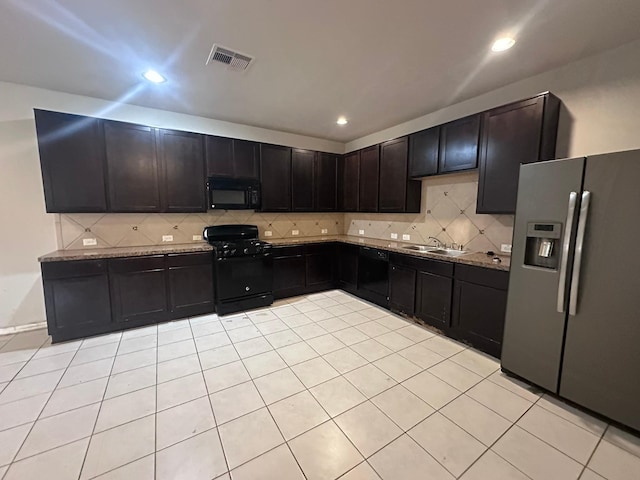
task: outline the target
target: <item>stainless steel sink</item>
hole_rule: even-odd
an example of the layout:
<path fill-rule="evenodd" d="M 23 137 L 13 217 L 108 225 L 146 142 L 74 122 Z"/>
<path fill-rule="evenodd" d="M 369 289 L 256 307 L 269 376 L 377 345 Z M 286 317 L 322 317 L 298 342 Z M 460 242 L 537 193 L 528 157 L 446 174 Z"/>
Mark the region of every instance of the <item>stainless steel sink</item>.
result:
<path fill-rule="evenodd" d="M 432 253 L 439 255 L 454 257 L 460 256 L 469 253 L 468 251 L 451 249 L 442 248 L 430 246 L 418 245 L 408 245 L 401 248 L 415 251 Z"/>

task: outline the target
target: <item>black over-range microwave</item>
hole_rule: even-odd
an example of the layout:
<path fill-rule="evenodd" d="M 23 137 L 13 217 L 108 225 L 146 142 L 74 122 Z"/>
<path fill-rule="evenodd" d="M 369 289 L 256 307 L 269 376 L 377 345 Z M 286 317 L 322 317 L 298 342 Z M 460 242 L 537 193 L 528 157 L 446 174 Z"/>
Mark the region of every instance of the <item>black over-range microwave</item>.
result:
<path fill-rule="evenodd" d="M 223 177 L 208 177 L 209 209 L 219 209 L 234 210 L 250 209 L 254 210 L 260 208 L 260 184 L 258 180 L 242 179 L 234 179 Z"/>

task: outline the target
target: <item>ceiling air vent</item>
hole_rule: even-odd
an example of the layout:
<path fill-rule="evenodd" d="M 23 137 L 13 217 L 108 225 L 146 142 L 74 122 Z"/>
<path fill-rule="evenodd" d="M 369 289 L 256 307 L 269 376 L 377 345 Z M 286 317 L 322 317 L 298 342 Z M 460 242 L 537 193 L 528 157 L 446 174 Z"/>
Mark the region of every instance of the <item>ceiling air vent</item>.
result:
<path fill-rule="evenodd" d="M 212 48 L 206 63 L 207 65 L 213 62 L 221 63 L 227 65 L 229 69 L 241 71 L 245 71 L 253 60 L 253 58 L 244 54 L 231 50 L 231 49 L 214 44 Z"/>

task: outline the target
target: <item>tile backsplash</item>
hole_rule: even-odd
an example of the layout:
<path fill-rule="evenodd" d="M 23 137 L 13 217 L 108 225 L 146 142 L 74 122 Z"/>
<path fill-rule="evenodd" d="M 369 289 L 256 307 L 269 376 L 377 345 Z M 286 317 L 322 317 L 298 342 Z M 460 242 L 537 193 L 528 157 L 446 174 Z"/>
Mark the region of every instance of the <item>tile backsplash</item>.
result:
<path fill-rule="evenodd" d="M 392 240 L 391 234 L 396 234 L 398 241 L 403 241 L 403 235 L 409 235 L 411 243 L 426 244 L 431 242 L 430 235 L 448 244 L 456 243 L 471 251 L 500 251 L 500 244 L 511 244 L 513 225 L 513 215 L 479 215 L 475 213 L 478 178 L 477 171 L 429 178 L 422 181 L 422 211 L 418 214 L 392 214 L 338 213 L 332 214 L 310 213 L 261 213 L 250 211 L 210 211 L 206 213 L 176 214 L 65 214 L 57 215 L 58 242 L 61 249 L 75 249 L 103 247 L 196 243 L 202 241 L 193 237 L 202 234 L 203 228 L 208 225 L 243 223 L 257 225 L 262 239 L 294 237 L 293 231 L 297 230 L 299 237 L 320 236 L 325 229 L 327 235 L 346 234 L 359 236 L 362 229 L 365 237 Z M 96 239 L 96 245 L 86 246 L 82 243 L 84 239 Z M 172 242 L 163 242 L 164 236 L 173 236 Z M 266 230 L 272 232 L 271 238 L 265 235 Z"/>
<path fill-rule="evenodd" d="M 201 235 L 204 227 L 210 225 L 235 224 L 250 224 L 258 226 L 261 239 L 294 237 L 293 231 L 298 230 L 298 237 L 321 235 L 323 229 L 327 229 L 327 235 L 343 234 L 344 230 L 344 214 L 320 214 L 310 213 L 302 214 L 260 213 L 242 210 L 243 211 L 210 211 L 206 213 L 174 214 L 119 214 L 115 213 L 103 214 L 62 214 L 58 216 L 58 240 L 60 249 L 75 249 L 126 246 L 196 243 L 201 242 L 200 238 L 193 240 L 194 236 Z M 97 244 L 90 247 L 83 246 L 83 239 L 95 239 Z M 163 242 L 163 236 L 173 236 L 172 242 Z M 266 237 L 265 231 L 272 231 L 272 237 Z"/>
<path fill-rule="evenodd" d="M 475 213 L 478 184 L 478 172 L 462 173 L 422 179 L 422 203 L 421 214 L 372 214 L 354 213 L 346 214 L 344 221 L 346 234 L 357 235 L 364 229 L 364 237 L 392 240 L 392 234 L 396 234 L 398 241 L 402 241 L 404 235 L 409 235 L 411 240 L 404 240 L 411 243 L 426 244 L 433 242 L 429 237 L 435 237 L 448 245 L 455 243 L 468 250 L 483 252 L 491 250 L 499 253 L 501 244 L 512 244 L 513 215 L 481 215 Z"/>

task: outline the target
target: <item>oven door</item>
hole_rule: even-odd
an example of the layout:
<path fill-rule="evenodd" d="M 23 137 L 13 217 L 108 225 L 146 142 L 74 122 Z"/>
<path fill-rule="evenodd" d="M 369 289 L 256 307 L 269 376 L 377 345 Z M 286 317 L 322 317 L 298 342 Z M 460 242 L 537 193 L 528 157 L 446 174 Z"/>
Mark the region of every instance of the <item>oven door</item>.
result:
<path fill-rule="evenodd" d="M 232 299 L 272 293 L 273 285 L 273 260 L 270 253 L 258 256 L 224 258 L 216 259 L 216 290 L 218 302 L 224 302 Z"/>

